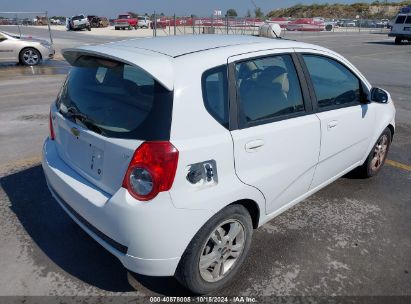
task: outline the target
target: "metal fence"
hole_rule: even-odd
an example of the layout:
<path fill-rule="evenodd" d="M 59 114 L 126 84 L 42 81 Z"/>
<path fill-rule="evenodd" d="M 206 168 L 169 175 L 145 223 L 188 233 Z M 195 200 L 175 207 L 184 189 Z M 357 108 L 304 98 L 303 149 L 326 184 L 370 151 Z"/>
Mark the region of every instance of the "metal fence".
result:
<path fill-rule="evenodd" d="M 330 21 L 316 22 L 311 19 L 304 24 L 298 24 L 298 21 L 279 21 L 254 18 L 228 17 L 217 17 L 213 16 L 209 17 L 158 17 L 154 15 L 153 22 L 151 27 L 153 36 L 196 34 L 227 34 L 254 35 L 258 34 L 259 27 L 265 23 L 278 23 L 281 27 L 283 31 L 283 36 L 289 35 L 293 32 L 298 32 L 301 34 L 317 32 L 345 32 L 354 33 L 387 32 L 389 29 L 388 23 L 386 19 L 379 20 L 361 19 L 355 20 L 348 22 L 349 19 L 341 18 L 344 22 Z"/>
<path fill-rule="evenodd" d="M 153 36 L 164 35 L 174 35 L 197 34 L 258 34 L 258 28 L 265 22 L 261 20 L 254 18 L 215 17 L 214 16 L 208 17 L 176 17 L 175 15 L 172 17 L 164 17 L 158 18 L 155 14 L 152 22 Z"/>
<path fill-rule="evenodd" d="M 170 17 L 160 16 L 153 14 L 150 29 L 142 31 L 138 36 L 156 36 L 179 35 L 218 34 L 258 35 L 259 27 L 265 23 L 270 22 L 277 23 L 283 28 L 282 37 L 301 35 L 306 35 L 323 32 L 344 32 L 348 33 L 387 32 L 387 24 L 379 20 L 369 20 L 365 19 L 351 20 L 347 18 L 339 18 L 344 21 L 339 24 L 335 21 L 328 21 L 316 23 L 311 19 L 310 23 L 302 25 L 301 28 L 295 27 L 290 27 L 296 22 L 281 18 L 277 18 L 281 20 L 270 20 L 247 17 L 210 16 L 206 17 L 179 17 L 175 15 Z M 48 27 L 50 39 L 53 42 L 52 32 L 49 25 L 65 26 L 65 20 L 56 20 L 49 18 L 47 12 L 0 12 L 0 25 L 13 25 L 17 27 L 16 32 L 23 36 L 25 27 L 31 26 Z M 107 36 L 117 36 L 118 33 L 107 32 Z"/>
<path fill-rule="evenodd" d="M 17 30 L 20 36 L 24 35 L 24 26 L 46 26 L 48 30 L 49 34 L 50 41 L 53 45 L 53 39 L 52 32 L 50 27 L 51 21 L 48 16 L 48 11 L 38 12 L 4 12 L 0 11 L 0 25 L 7 26 L 13 26 L 17 27 Z"/>

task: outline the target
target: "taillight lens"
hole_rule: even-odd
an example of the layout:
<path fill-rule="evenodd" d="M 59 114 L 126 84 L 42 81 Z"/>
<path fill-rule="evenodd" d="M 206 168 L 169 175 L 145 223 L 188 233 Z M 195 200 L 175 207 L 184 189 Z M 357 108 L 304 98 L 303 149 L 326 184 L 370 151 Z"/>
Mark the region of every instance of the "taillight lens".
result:
<path fill-rule="evenodd" d="M 144 142 L 135 152 L 125 175 L 122 186 L 128 190 L 133 197 L 141 201 L 147 201 L 153 199 L 160 192 L 169 190 L 173 183 L 177 167 L 179 151 L 169 142 L 161 141 L 157 142 Z"/>
<path fill-rule="evenodd" d="M 55 139 L 55 135 L 52 121 L 52 115 L 50 110 L 49 117 L 49 134 L 50 132 L 49 137 L 52 141 L 53 140 Z"/>

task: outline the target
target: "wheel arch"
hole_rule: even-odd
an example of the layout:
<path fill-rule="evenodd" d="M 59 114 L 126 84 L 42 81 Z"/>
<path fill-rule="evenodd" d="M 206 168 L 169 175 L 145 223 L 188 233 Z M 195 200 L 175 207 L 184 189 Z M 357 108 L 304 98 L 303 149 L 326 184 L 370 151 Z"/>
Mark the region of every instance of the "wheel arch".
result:
<path fill-rule="evenodd" d="M 395 130 L 394 126 L 391 124 L 390 124 L 387 126 L 391 132 L 391 141 L 392 141 L 394 136 Z"/>
<path fill-rule="evenodd" d="M 260 215 L 260 209 L 258 204 L 254 200 L 248 199 L 242 199 L 229 204 L 230 205 L 241 205 L 245 208 L 246 208 L 250 215 L 252 220 L 253 228 L 256 229 L 257 229 L 259 225 Z"/>

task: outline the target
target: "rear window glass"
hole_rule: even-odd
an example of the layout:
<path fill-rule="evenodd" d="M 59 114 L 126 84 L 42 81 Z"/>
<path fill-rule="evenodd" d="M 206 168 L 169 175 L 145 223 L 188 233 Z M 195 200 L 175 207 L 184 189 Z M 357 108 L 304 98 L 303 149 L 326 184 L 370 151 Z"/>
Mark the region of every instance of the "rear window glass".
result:
<path fill-rule="evenodd" d="M 403 16 L 398 16 L 395 22 L 396 24 L 400 24 L 404 23 L 404 22 L 406 18 L 406 16 L 402 15 Z"/>
<path fill-rule="evenodd" d="M 75 16 L 71 19 L 74 20 L 81 20 L 85 18 L 83 15 L 78 15 L 80 16 Z"/>
<path fill-rule="evenodd" d="M 212 69 L 205 72 L 202 77 L 203 97 L 206 108 L 211 115 L 221 124 L 228 129 L 229 125 L 228 111 L 227 76 L 227 70 L 226 66 L 221 66 Z"/>
<path fill-rule="evenodd" d="M 57 107 L 62 115 L 80 125 L 104 136 L 118 138 L 148 140 L 169 140 L 170 133 L 173 91 L 168 91 L 149 74 L 140 68 L 122 63 L 95 57 L 82 56 L 76 62 L 70 72 L 57 100 Z"/>

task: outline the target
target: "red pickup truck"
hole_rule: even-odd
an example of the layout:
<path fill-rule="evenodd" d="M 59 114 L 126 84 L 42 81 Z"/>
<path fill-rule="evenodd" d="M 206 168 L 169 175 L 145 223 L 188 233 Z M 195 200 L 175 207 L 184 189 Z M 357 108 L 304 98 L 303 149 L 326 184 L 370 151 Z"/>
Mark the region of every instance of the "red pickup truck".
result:
<path fill-rule="evenodd" d="M 123 30 L 127 29 L 131 30 L 134 29 L 132 28 L 137 29 L 138 25 L 138 19 L 136 18 L 132 18 L 132 16 L 131 15 L 126 13 L 127 14 L 120 14 L 116 20 L 114 20 L 114 24 L 115 30 L 118 30 L 123 29 Z"/>

